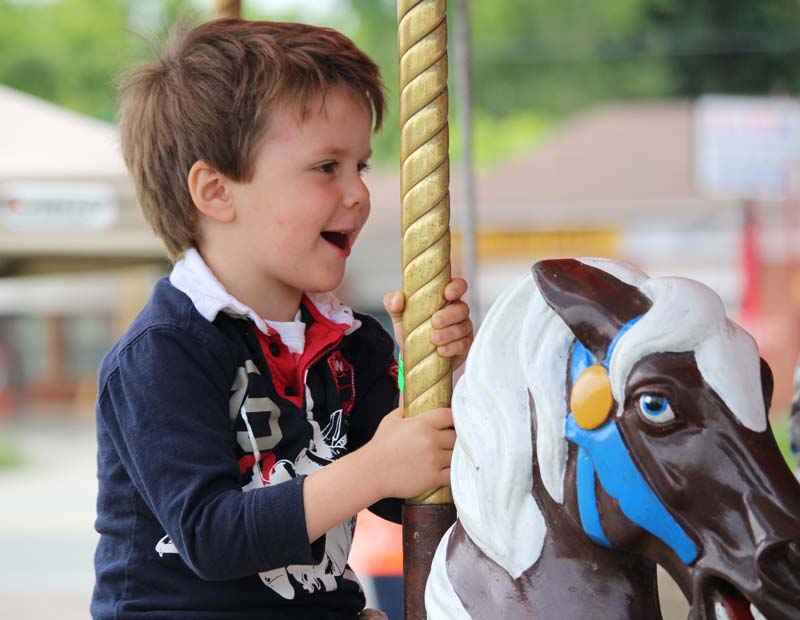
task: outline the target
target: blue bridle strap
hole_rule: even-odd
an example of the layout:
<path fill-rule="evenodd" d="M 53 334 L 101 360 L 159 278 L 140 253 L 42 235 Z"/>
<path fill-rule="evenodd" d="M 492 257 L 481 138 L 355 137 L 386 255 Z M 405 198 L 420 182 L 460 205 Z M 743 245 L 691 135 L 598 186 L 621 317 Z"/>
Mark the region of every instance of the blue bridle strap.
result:
<path fill-rule="evenodd" d="M 610 543 L 604 533 L 600 519 L 596 494 L 596 477 L 609 496 L 615 499 L 626 517 L 667 544 L 687 566 L 694 562 L 698 554 L 697 547 L 660 501 L 635 465 L 613 418 L 598 428 L 591 430 L 581 429 L 570 412 L 566 422 L 566 438 L 578 446 L 576 479 L 579 513 L 582 527 L 587 535 L 597 543 L 610 548 Z M 592 353 L 576 340 L 573 347 L 570 369 L 573 384 L 585 369 L 596 363 Z M 614 349 L 621 335 L 642 317 L 637 317 L 623 326 L 609 347 L 603 364 L 607 370 Z"/>
<path fill-rule="evenodd" d="M 613 547 L 604 534 L 597 507 L 595 476 L 595 470 L 588 452 L 581 446 L 578 453 L 576 478 L 577 482 L 579 514 L 582 526 L 586 534 L 596 543 L 609 548 Z"/>

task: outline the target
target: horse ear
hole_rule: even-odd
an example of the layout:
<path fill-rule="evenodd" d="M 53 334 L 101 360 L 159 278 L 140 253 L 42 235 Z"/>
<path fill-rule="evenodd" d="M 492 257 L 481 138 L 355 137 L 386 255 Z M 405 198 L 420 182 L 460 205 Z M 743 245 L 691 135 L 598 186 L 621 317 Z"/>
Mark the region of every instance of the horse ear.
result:
<path fill-rule="evenodd" d="M 639 289 L 620 280 L 604 271 L 573 259 L 556 259 L 537 262 L 532 268 L 534 278 L 546 302 L 567 324 L 580 342 L 599 359 L 603 358 L 609 345 L 622 326 L 631 320 L 643 314 L 651 307 L 652 303 Z"/>

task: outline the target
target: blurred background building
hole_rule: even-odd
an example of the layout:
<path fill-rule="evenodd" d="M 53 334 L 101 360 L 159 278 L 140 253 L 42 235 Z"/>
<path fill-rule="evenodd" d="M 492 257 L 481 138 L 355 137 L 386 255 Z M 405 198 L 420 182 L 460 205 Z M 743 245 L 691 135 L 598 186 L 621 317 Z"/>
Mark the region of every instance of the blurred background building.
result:
<path fill-rule="evenodd" d="M 785 411 L 790 399 L 791 368 L 798 351 L 796 253 L 800 119 L 792 94 L 800 82 L 799 10 L 791 0 L 749 1 L 732 6 L 720 0 L 637 0 L 631 3 L 553 4 L 544 0 L 506 0 L 472 4 L 474 154 L 479 168 L 476 182 L 478 271 L 473 287 L 483 309 L 536 259 L 551 256 L 604 256 L 628 260 L 653 275 L 674 274 L 700 279 L 720 293 L 730 313 L 754 333 L 776 376 L 776 409 Z M 211 0 L 0 0 L 0 408 L 1 416 L 44 410 L 91 411 L 95 370 L 102 355 L 145 300 L 150 286 L 170 269 L 160 245 L 143 223 L 116 144 L 114 87 L 124 67 L 152 56 L 148 40 L 160 41 L 176 19 L 207 19 Z M 357 307 L 380 315 L 383 292 L 400 287 L 398 145 L 396 93 L 395 6 L 394 0 L 253 0 L 243 3 L 246 16 L 299 19 L 341 28 L 382 64 L 391 102 L 383 133 L 375 139 L 375 168 L 368 179 L 373 195 L 373 215 L 352 256 L 341 296 Z M 463 105 L 452 95 L 452 219 L 455 271 L 461 270 L 463 217 L 459 121 Z"/>
<path fill-rule="evenodd" d="M 789 98 L 715 97 L 685 100 L 610 103 L 592 107 L 554 124 L 541 143 L 479 173 L 477 181 L 479 273 L 474 285 L 484 309 L 537 259 L 558 256 L 596 256 L 627 260 L 652 275 L 679 275 L 705 282 L 721 296 L 730 313 L 754 334 L 777 377 L 776 408 L 786 409 L 791 399 L 791 372 L 800 344 L 798 328 L 797 209 L 795 170 L 800 162 L 800 106 Z M 66 110 L 5 87 L 0 87 L 0 216 L 0 410 L 8 414 L 54 409 L 79 415 L 92 410 L 96 369 L 102 356 L 143 304 L 155 279 L 168 273 L 169 265 L 160 244 L 143 221 L 119 153 L 114 126 Z M 399 174 L 381 167 L 368 178 L 372 190 L 373 214 L 353 253 L 340 295 L 354 306 L 381 316 L 384 292 L 400 287 Z M 461 271 L 460 176 L 456 169 L 453 181 L 454 271 Z"/>
<path fill-rule="evenodd" d="M 627 260 L 652 275 L 682 275 L 702 281 L 719 293 L 730 314 L 753 333 L 776 378 L 773 420 L 780 436 L 791 395 L 792 368 L 800 350 L 800 281 L 797 249 L 800 214 L 800 114 L 796 97 L 800 84 L 800 7 L 792 0 L 652 0 L 577 2 L 542 0 L 471 2 L 478 275 L 471 288 L 484 309 L 537 259 L 556 256 L 598 256 Z M 34 579 L 60 585 L 83 611 L 91 584 L 93 493 L 92 415 L 99 361 L 145 302 L 155 281 L 170 272 L 164 251 L 142 219 L 120 155 L 115 127 L 115 86 L 124 67 L 153 57 L 147 40 L 160 40 L 177 19 L 207 20 L 212 0 L 0 0 L 0 502 L 0 617 L 41 617 Z M 367 174 L 372 193 L 372 217 L 352 253 L 341 297 L 358 308 L 383 318 L 381 299 L 386 291 L 400 288 L 396 0 L 244 0 L 245 17 L 300 20 L 338 28 L 351 36 L 382 65 L 391 104 L 382 134 L 376 137 L 374 169 Z M 464 198 L 460 181 L 463 146 L 458 129 L 464 106 L 451 91 L 453 271 L 463 271 Z M 375 576 L 396 572 L 361 554 L 355 561 Z M 30 616 L 2 605 L 25 599 Z"/>
<path fill-rule="evenodd" d="M 0 414 L 10 415 L 32 409 L 71 412 L 91 411 L 99 359 L 122 327 L 139 310 L 145 286 L 167 265 L 159 242 L 144 224 L 118 148 L 115 126 L 0 85 L 0 300 Z"/>

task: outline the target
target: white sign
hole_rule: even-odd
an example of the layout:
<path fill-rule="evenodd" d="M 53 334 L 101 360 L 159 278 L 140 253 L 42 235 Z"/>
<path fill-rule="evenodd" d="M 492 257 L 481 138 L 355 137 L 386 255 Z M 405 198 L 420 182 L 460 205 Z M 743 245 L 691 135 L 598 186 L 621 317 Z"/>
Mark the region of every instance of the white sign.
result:
<path fill-rule="evenodd" d="M 16 231 L 31 231 L 35 232 L 104 230 L 109 228 L 117 221 L 118 207 L 112 187 L 103 184 L 87 183 L 16 182 L 0 184 L 0 226 Z"/>
<path fill-rule="evenodd" d="M 718 96 L 707 96 L 699 99 L 695 107 L 695 164 L 696 182 L 700 190 L 708 193 L 730 195 L 742 198 L 783 198 L 797 190 L 791 186 L 797 182 L 800 169 L 800 102 L 786 98 Z"/>

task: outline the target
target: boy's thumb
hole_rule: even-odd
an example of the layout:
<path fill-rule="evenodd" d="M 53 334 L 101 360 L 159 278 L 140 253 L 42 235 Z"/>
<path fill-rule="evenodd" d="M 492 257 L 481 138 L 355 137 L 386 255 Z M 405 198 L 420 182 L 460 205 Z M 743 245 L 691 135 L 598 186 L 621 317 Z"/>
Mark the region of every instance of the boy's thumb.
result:
<path fill-rule="evenodd" d="M 404 297 L 401 291 L 395 291 L 387 294 L 384 298 L 384 306 L 389 316 L 392 323 L 395 340 L 402 354 L 404 340 L 403 325 L 402 321 L 404 305 Z"/>
<path fill-rule="evenodd" d="M 385 297 L 383 301 L 385 309 L 389 315 L 393 324 L 402 322 L 403 311 L 404 307 L 404 299 L 403 294 L 399 291 L 389 292 Z"/>

